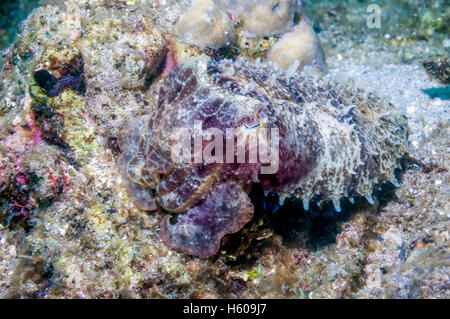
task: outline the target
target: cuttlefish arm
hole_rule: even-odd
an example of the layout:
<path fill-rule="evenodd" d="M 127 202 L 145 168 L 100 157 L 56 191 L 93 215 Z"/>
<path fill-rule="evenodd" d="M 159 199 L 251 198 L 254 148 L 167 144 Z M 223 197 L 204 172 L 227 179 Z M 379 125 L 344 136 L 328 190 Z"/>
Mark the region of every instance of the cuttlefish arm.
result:
<path fill-rule="evenodd" d="M 219 249 L 221 240 L 224 235 L 237 232 L 252 218 L 254 207 L 242 186 L 233 181 L 229 181 L 223 183 L 214 185 L 204 201 L 179 214 L 175 225 L 170 222 L 170 216 L 165 216 L 161 222 L 161 237 L 166 246 L 183 251 L 202 258 L 207 258 L 217 253 Z"/>
<path fill-rule="evenodd" d="M 145 163 L 143 156 L 139 156 L 139 147 L 142 142 L 144 128 L 149 120 L 149 116 L 143 116 L 131 120 L 123 130 L 119 136 L 118 141 L 119 146 L 122 152 L 117 161 L 118 168 L 124 182 L 127 193 L 133 203 L 140 209 L 149 211 L 157 209 L 156 201 L 153 195 L 153 193 L 143 179 L 141 173 Z"/>

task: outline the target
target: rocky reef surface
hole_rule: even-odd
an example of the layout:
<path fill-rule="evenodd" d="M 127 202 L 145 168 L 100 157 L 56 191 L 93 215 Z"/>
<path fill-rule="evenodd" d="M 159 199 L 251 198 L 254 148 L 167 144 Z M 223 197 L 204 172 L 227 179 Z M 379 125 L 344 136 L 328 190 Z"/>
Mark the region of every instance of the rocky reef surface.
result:
<path fill-rule="evenodd" d="M 0 15 L 3 19 L 0 19 L 0 49 L 2 50 L 8 46 L 14 39 L 19 29 L 20 24 L 27 16 L 31 11 L 39 5 L 39 0 L 22 0 L 18 1 L 10 0 L 5 0 L 0 3 Z"/>
<path fill-rule="evenodd" d="M 177 23 L 191 7 L 190 1 L 154 0 L 69 0 L 63 1 L 41 1 L 41 6 L 29 15 L 15 41 L 0 54 L 0 296 L 19 298 L 323 298 L 450 298 L 449 220 L 449 103 L 445 78 L 449 47 L 448 30 L 449 10 L 444 1 L 378 1 L 381 10 L 381 28 L 369 29 L 366 24 L 368 14 L 366 2 L 304 1 L 301 15 L 286 11 L 298 23 L 306 16 L 322 45 L 330 75 L 343 82 L 352 81 L 357 88 L 372 92 L 396 106 L 409 122 L 409 156 L 403 159 L 400 188 L 386 183 L 375 192 L 376 203 L 372 205 L 363 199 L 357 199 L 354 205 L 344 204 L 338 214 L 330 204 L 305 211 L 302 204 L 288 199 L 272 214 L 279 200 L 273 193 L 260 202 L 262 190 L 255 189 L 250 195 L 256 212 L 252 219 L 240 232 L 225 237 L 218 255 L 207 259 L 201 259 L 167 248 L 159 237 L 160 214 L 139 210 L 127 195 L 125 181 L 120 178 L 116 160 L 120 152 L 117 137 L 129 119 L 145 114 L 155 105 L 163 79 L 178 61 L 203 54 L 218 58 L 270 59 L 270 52 L 283 38 L 295 24 L 286 23 L 273 34 L 240 32 L 224 47 L 188 43 L 175 33 Z M 232 27 L 237 30 L 247 24 L 231 15 Z M 227 1 L 215 1 L 224 9 Z"/>

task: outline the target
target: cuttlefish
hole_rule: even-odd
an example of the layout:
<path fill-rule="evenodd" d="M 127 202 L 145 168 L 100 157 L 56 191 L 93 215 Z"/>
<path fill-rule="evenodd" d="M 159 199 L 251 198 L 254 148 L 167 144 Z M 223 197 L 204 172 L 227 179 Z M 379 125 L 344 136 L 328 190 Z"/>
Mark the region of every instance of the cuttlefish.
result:
<path fill-rule="evenodd" d="M 166 246 L 203 258 L 217 254 L 223 235 L 237 232 L 252 219 L 254 207 L 248 195 L 253 186 L 257 184 L 267 193 L 272 192 L 278 194 L 281 203 L 288 197 L 302 201 L 306 211 L 312 200 L 319 202 L 332 201 L 337 212 L 341 211 L 341 201 L 345 199 L 352 201 L 354 196 L 365 196 L 370 203 L 375 202 L 372 193 L 375 185 L 388 181 L 397 184 L 393 172 L 407 149 L 408 130 L 406 118 L 392 105 L 373 95 L 364 92 L 349 85 L 337 83 L 331 79 L 304 75 L 294 70 L 280 70 L 274 65 L 264 66 L 258 62 L 251 64 L 243 59 L 214 61 L 206 57 L 198 57 L 184 61 L 173 68 L 161 87 L 157 104 L 150 114 L 132 119 L 124 129 L 118 141 L 122 152 L 117 161 L 130 198 L 137 207 L 144 210 L 159 210 L 167 214 L 161 221 L 161 237 Z"/>

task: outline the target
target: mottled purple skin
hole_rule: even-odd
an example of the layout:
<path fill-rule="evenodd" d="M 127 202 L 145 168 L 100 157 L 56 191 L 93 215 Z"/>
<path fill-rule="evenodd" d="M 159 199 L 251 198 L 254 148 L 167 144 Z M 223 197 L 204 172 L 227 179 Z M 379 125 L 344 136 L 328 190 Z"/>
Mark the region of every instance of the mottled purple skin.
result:
<path fill-rule="evenodd" d="M 248 164 L 205 163 L 189 164 L 171 162 L 170 149 L 172 144 L 169 132 L 178 127 L 193 129 L 194 121 L 200 119 L 203 123 L 203 130 L 213 127 L 218 128 L 225 132 L 226 128 L 242 127 L 255 121 L 255 109 L 243 110 L 242 105 L 231 103 L 231 99 L 215 98 L 212 90 L 218 90 L 200 84 L 197 77 L 190 68 L 174 67 L 161 89 L 157 109 L 150 116 L 143 133 L 138 137 L 136 128 L 149 118 L 136 119 L 124 132 L 119 140 L 119 145 L 124 151 L 119 159 L 119 164 L 122 174 L 126 176 L 128 192 L 136 205 L 142 209 L 153 209 L 159 206 L 165 211 L 178 214 L 177 224 L 171 224 L 167 215 L 161 222 L 161 236 L 166 245 L 200 257 L 207 257 L 215 254 L 219 250 L 221 238 L 226 234 L 237 232 L 252 218 L 253 207 L 247 194 L 252 183 L 259 182 L 260 163 Z M 140 183 L 130 183 L 130 171 L 136 166 L 140 166 L 140 176 L 131 179 L 142 181 Z M 138 148 L 145 156 L 145 164 L 138 164 L 140 160 L 135 156 Z M 203 140 L 203 149 L 211 141 Z M 130 145 L 140 144 L 130 152 Z M 224 155 L 226 142 L 224 138 Z"/>
<path fill-rule="evenodd" d="M 220 244 L 220 239 L 226 234 L 235 232 L 239 230 L 251 219 L 253 212 L 253 206 L 245 192 L 243 192 L 239 184 L 231 181 L 223 181 L 223 183 L 217 183 L 211 189 L 210 196 L 179 215 L 176 224 L 171 224 L 168 216 L 164 217 L 161 223 L 161 233 L 165 244 L 171 248 L 180 249 L 191 254 L 201 257 L 208 257 L 214 254 L 219 250 Z"/>
<path fill-rule="evenodd" d="M 331 200 L 370 189 L 391 170 L 406 144 L 407 127 L 404 118 L 396 115 L 390 106 L 376 99 L 356 94 L 340 87 L 339 95 L 331 85 L 300 77 L 290 78 L 285 74 L 275 77 L 263 69 L 229 62 L 208 62 L 200 58 L 176 66 L 167 77 L 161 88 L 157 107 L 150 115 L 132 120 L 119 138 L 119 145 L 123 152 L 118 160 L 119 168 L 126 181 L 126 186 L 131 199 L 140 209 L 151 210 L 159 208 L 166 212 L 179 215 L 175 222 L 171 223 L 169 214 L 161 222 L 161 238 L 167 246 L 204 258 L 216 254 L 223 236 L 240 230 L 252 217 L 254 208 L 247 195 L 254 183 L 260 183 L 265 192 L 277 192 L 281 196 L 303 196 L 304 204 L 316 196 L 320 200 Z M 180 128 L 187 128 L 194 132 L 194 120 L 203 122 L 203 129 L 216 128 L 224 132 L 231 127 L 247 134 L 247 127 L 277 128 L 279 132 L 279 170 L 274 174 L 266 175 L 260 174 L 262 162 L 248 163 L 188 163 L 172 162 L 171 152 L 175 144 L 171 133 Z M 379 115 L 380 123 L 371 123 L 373 117 L 388 110 L 394 115 Z M 202 152 L 211 141 L 203 139 Z M 245 153 L 248 160 L 251 151 L 248 146 Z M 222 154 L 226 154 L 224 135 Z M 387 137 L 386 131 L 398 132 Z M 323 123 L 322 118 L 329 119 L 329 123 Z"/>

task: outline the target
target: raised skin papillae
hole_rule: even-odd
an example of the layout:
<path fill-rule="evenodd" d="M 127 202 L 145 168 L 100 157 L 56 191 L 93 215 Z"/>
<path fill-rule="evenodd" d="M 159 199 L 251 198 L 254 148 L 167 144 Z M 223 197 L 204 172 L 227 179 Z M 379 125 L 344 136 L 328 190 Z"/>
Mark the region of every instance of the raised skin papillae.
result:
<path fill-rule="evenodd" d="M 234 62 L 227 60 L 215 62 L 203 56 L 180 63 L 171 71 L 161 88 L 157 107 L 150 115 L 130 121 L 119 141 L 123 152 L 118 162 L 131 198 L 139 208 L 151 210 L 161 207 L 164 211 L 178 214 L 178 220 L 172 224 L 168 216 L 164 218 L 161 225 L 162 237 L 166 245 L 200 257 L 215 255 L 220 246 L 220 240 L 225 234 L 237 232 L 252 218 L 253 207 L 247 195 L 253 184 L 260 183 L 265 192 L 278 192 L 281 201 L 290 196 L 303 201 L 304 207 L 308 209 L 310 201 L 332 201 L 339 212 L 341 197 L 365 196 L 372 203 L 372 191 L 375 185 L 387 181 L 395 182 L 394 173 L 398 161 L 406 151 L 408 130 L 406 118 L 398 113 L 395 107 L 374 96 L 346 85 L 338 84 L 326 78 L 306 77 L 296 72 L 282 71 L 275 67 L 266 67 L 241 60 Z M 173 162 L 170 155 L 173 145 L 171 133 L 178 128 L 187 128 L 194 132 L 194 121 L 202 121 L 204 130 L 215 127 L 225 132 L 227 128 L 242 129 L 250 119 L 266 129 L 275 128 L 279 129 L 279 170 L 273 174 L 260 174 L 262 163 L 187 163 Z M 209 141 L 203 142 L 203 150 Z"/>

